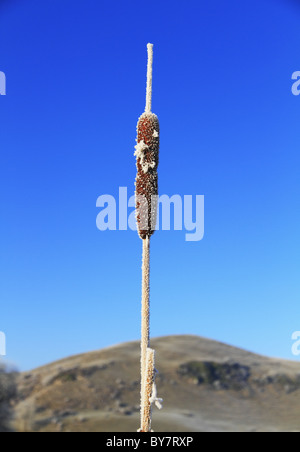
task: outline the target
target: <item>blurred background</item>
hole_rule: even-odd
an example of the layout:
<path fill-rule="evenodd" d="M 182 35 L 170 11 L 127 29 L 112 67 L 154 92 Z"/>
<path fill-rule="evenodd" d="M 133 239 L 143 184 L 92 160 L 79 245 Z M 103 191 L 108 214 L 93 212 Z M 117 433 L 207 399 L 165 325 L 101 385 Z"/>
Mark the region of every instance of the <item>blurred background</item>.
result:
<path fill-rule="evenodd" d="M 1 0 L 0 7 L 1 70 L 6 74 L 7 94 L 0 97 L 0 196 L 1 210 L 0 235 L 0 331 L 5 332 L 7 343 L 6 363 L 23 372 L 68 356 L 140 339 L 141 241 L 134 231 L 99 231 L 96 227 L 96 200 L 102 193 L 118 197 L 119 187 L 128 187 L 128 196 L 134 195 L 136 122 L 145 105 L 147 42 L 154 43 L 153 92 L 153 112 L 159 116 L 161 131 L 159 178 L 160 194 L 205 195 L 205 236 L 201 242 L 185 242 L 185 231 L 159 231 L 153 236 L 151 252 L 151 336 L 189 335 L 205 337 L 262 355 L 298 361 L 291 353 L 292 333 L 299 330 L 299 162 L 299 126 L 300 98 L 292 95 L 292 73 L 300 71 L 299 40 L 300 6 L 296 0 L 214 1 L 153 1 L 149 4 L 135 1 L 57 0 Z"/>

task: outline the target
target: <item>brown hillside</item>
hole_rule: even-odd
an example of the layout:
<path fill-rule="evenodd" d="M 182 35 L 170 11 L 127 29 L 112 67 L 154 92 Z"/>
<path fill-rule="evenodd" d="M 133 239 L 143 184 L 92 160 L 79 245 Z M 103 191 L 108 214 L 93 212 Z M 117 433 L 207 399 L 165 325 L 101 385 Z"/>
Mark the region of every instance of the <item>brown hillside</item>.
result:
<path fill-rule="evenodd" d="M 159 371 L 157 378 L 158 396 L 164 398 L 164 408 L 160 411 L 153 409 L 153 428 L 155 432 L 228 431 L 300 431 L 300 365 L 296 362 L 267 358 L 225 344 L 195 336 L 169 336 L 151 340 L 151 345 L 156 351 L 156 366 Z M 18 395 L 14 402 L 15 419 L 14 426 L 18 431 L 45 431 L 62 432 L 66 431 L 101 432 L 136 431 L 139 426 L 139 361 L 140 347 L 137 341 L 107 348 L 99 351 L 71 357 L 19 375 L 18 380 Z"/>

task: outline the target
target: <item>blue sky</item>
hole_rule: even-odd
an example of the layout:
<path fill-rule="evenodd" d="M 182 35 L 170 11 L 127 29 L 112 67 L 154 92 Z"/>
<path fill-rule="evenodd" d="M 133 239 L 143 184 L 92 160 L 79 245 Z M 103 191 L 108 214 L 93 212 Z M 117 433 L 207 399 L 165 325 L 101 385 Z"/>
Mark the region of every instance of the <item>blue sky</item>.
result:
<path fill-rule="evenodd" d="M 103 194 L 117 195 L 120 186 L 127 187 L 129 196 L 134 193 L 136 122 L 145 104 L 146 43 L 154 43 L 153 110 L 159 117 L 161 130 L 159 184 L 160 194 L 205 195 L 205 236 L 201 242 L 185 242 L 185 231 L 162 231 L 155 233 L 151 242 L 151 335 L 156 336 L 172 334 L 198 334 L 263 354 L 291 359 L 292 333 L 300 328 L 299 303 L 299 230 L 300 223 L 299 150 L 300 98 L 291 94 L 293 72 L 300 71 L 300 8 L 293 0 L 164 1 L 140 2 L 136 1 L 62 0 L 13 0 L 0 3 L 0 70 L 6 73 L 8 95 L 0 97 L 0 193 L 1 211 L 0 234 L 0 331 L 6 332 L 7 358 L 21 369 L 29 369 L 69 355 L 97 349 L 120 342 L 138 339 L 140 334 L 141 241 L 133 231 L 99 231 L 96 227 L 96 199 Z"/>

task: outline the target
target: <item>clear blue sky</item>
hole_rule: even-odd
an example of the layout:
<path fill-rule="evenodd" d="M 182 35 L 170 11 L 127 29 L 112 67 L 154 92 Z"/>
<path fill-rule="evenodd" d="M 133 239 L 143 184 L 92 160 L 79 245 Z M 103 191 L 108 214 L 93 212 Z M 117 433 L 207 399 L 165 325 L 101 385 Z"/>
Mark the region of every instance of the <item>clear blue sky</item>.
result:
<path fill-rule="evenodd" d="M 198 334 L 263 354 L 291 358 L 291 333 L 300 329 L 299 289 L 300 169 L 300 98 L 291 95 L 292 73 L 300 70 L 300 7 L 291 0 L 152 1 L 46 0 L 9 0 L 0 3 L 0 68 L 7 76 L 7 96 L 0 96 L 0 199 L 1 205 L 0 240 L 0 328 L 7 336 L 7 358 L 21 369 L 28 369 L 66 356 L 140 338 L 141 241 L 133 231 L 101 232 L 96 228 L 96 199 L 103 194 L 117 195 L 119 186 L 127 186 L 130 195 L 134 193 L 135 165 L 134 152 L 137 119 L 144 109 L 145 95 L 146 43 L 154 43 L 153 110 L 160 118 L 161 140 L 159 175 L 160 194 L 205 194 L 205 238 L 196 243 L 184 241 L 184 232 L 157 232 L 152 239 L 151 310 L 151 336 L 174 334 Z"/>

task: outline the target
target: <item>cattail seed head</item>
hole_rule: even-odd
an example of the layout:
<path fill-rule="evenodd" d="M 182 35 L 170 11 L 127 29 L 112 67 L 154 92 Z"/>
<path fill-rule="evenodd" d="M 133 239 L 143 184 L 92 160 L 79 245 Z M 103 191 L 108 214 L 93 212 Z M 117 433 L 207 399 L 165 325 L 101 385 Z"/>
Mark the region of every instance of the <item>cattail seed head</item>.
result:
<path fill-rule="evenodd" d="M 137 130 L 137 144 L 135 147 L 135 152 L 137 168 L 136 187 L 136 209 L 137 227 L 139 235 L 142 239 L 149 237 L 153 234 L 155 228 L 157 215 L 158 178 L 157 170 L 159 159 L 159 124 L 157 116 L 150 112 L 146 112 L 138 119 Z"/>

